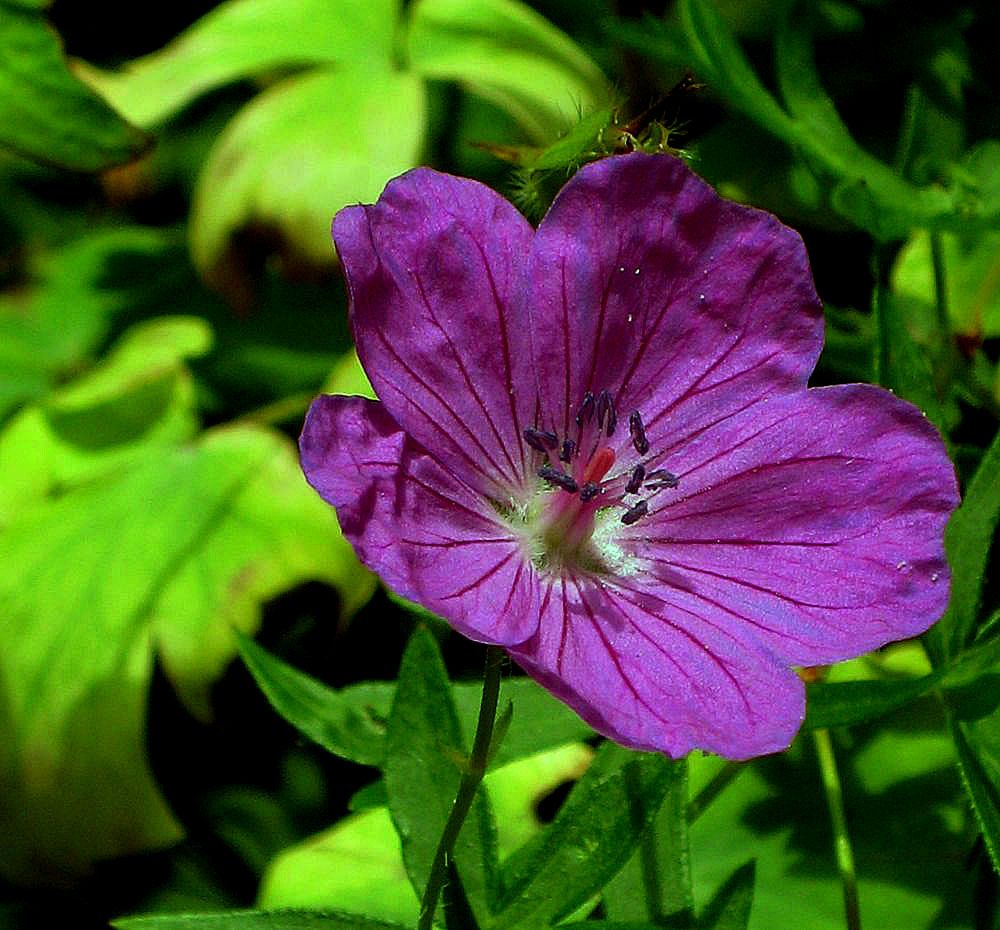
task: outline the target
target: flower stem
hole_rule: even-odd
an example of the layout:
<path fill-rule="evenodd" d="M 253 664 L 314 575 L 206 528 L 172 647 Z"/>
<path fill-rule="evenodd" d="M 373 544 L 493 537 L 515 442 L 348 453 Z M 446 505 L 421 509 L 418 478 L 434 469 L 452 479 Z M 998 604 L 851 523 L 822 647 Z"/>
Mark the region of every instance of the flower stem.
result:
<path fill-rule="evenodd" d="M 437 846 L 421 904 L 418 930 L 431 930 L 438 901 L 447 876 L 448 860 L 487 768 L 490 753 L 499 695 L 501 676 L 505 655 L 501 647 L 489 646 L 487 650 L 482 697 L 472 751 L 461 780 L 455 801 Z"/>
<path fill-rule="evenodd" d="M 846 920 L 848 930 L 861 930 L 860 912 L 854 858 L 846 821 L 841 784 L 829 731 L 821 728 L 812 731 L 820 766 L 822 781 L 829 808 L 834 837 L 834 851 L 842 885 Z"/>

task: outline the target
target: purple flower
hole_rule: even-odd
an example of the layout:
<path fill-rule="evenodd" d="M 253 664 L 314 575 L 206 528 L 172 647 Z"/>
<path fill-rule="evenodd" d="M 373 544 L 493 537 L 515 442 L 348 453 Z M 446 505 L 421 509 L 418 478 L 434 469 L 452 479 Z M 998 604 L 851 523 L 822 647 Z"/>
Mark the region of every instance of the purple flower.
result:
<path fill-rule="evenodd" d="M 950 581 L 942 543 L 944 524 L 958 501 L 954 474 L 938 435 L 916 408 L 871 385 L 806 388 L 822 344 L 822 313 L 799 236 L 768 214 L 725 201 L 671 156 L 631 154 L 589 164 L 565 186 L 536 232 L 510 204 L 479 183 L 418 168 L 390 183 L 376 205 L 350 207 L 337 214 L 332 231 L 350 286 L 353 328 L 360 357 L 380 400 L 320 396 L 309 411 L 301 440 L 302 465 L 311 483 L 332 506 L 361 559 L 398 593 L 425 605 L 471 639 L 503 645 L 522 667 L 599 731 L 625 745 L 679 756 L 698 746 L 736 760 L 787 748 L 804 716 L 804 688 L 791 666 L 833 663 L 926 630 L 945 609 Z"/>

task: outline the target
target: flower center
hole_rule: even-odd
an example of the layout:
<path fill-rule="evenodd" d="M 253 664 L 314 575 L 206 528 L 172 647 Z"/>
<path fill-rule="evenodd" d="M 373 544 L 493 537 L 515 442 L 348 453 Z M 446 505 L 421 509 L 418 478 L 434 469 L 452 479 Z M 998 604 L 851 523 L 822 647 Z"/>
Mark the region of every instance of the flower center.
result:
<path fill-rule="evenodd" d="M 660 490 L 677 487 L 678 478 L 664 469 L 648 470 L 644 459 L 650 448 L 641 414 L 637 409 L 628 415 L 629 445 L 614 442 L 619 423 L 614 397 L 604 389 L 596 396 L 588 390 L 580 404 L 568 435 L 562 436 L 534 425 L 523 429 L 523 439 L 540 463 L 536 473 L 545 483 L 538 488 L 537 498 L 526 510 L 527 537 L 535 566 L 553 571 L 580 568 L 590 571 L 605 572 L 620 570 L 627 557 L 616 539 L 625 527 L 631 526 L 650 513 L 650 502 Z"/>

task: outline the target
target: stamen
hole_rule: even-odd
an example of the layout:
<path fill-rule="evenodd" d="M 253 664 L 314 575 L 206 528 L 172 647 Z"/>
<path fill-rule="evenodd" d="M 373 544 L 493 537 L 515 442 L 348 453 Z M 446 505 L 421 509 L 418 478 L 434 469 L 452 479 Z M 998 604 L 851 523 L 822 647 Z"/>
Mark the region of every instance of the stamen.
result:
<path fill-rule="evenodd" d="M 576 443 L 571 439 L 567 439 L 563 441 L 561 451 L 559 457 L 560 461 L 567 463 L 571 462 L 576 450 Z"/>
<path fill-rule="evenodd" d="M 625 512 L 621 517 L 621 522 L 626 525 L 632 525 L 648 513 L 648 504 L 646 500 L 640 500 Z"/>
<path fill-rule="evenodd" d="M 571 476 L 548 465 L 544 465 L 538 470 L 537 474 L 542 478 L 570 493 L 576 493 L 578 489 L 577 483 Z"/>
<path fill-rule="evenodd" d="M 575 417 L 575 421 L 578 427 L 582 427 L 585 423 L 589 423 L 593 416 L 595 409 L 595 401 L 593 393 L 587 390 Z"/>
<path fill-rule="evenodd" d="M 601 491 L 600 486 L 592 482 L 586 482 L 580 490 L 580 500 L 585 503 L 594 499 Z"/>
<path fill-rule="evenodd" d="M 633 444 L 638 454 L 645 455 L 648 451 L 650 447 L 645 431 L 640 412 L 636 410 L 629 415 L 629 429 Z"/>
<path fill-rule="evenodd" d="M 678 487 L 679 483 L 678 477 L 672 473 L 664 469 L 657 469 L 648 474 L 645 488 L 658 490 L 664 488 L 668 488 L 672 489 Z"/>
<path fill-rule="evenodd" d="M 642 485 L 645 475 L 645 469 L 642 464 L 638 464 L 634 468 L 628 481 L 625 487 L 625 493 L 630 494 L 634 494 L 638 492 Z"/>
<path fill-rule="evenodd" d="M 604 389 L 598 395 L 596 404 L 597 424 L 599 429 L 603 428 L 605 419 L 611 405 L 611 396 L 608 390 Z"/>
<path fill-rule="evenodd" d="M 540 430 L 533 427 L 528 427 L 523 430 L 523 436 L 528 445 L 540 452 L 546 454 L 550 451 L 556 449 L 559 444 L 558 437 L 553 433 L 549 431 Z"/>
<path fill-rule="evenodd" d="M 606 427 L 606 433 L 608 437 L 612 436 L 616 428 L 618 420 L 617 413 L 612 395 L 608 390 L 604 389 L 600 393 L 597 399 L 596 407 L 597 413 L 597 424 L 599 430 Z"/>

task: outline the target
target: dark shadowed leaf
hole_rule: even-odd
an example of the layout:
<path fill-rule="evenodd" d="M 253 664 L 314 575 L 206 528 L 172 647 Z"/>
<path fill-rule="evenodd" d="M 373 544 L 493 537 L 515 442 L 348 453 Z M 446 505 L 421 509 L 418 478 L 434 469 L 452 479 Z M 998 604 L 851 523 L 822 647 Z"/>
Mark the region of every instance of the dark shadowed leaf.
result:
<path fill-rule="evenodd" d="M 809 686 L 807 692 L 807 712 L 804 726 L 809 729 L 856 725 L 874 720 L 928 693 L 941 681 L 942 673 L 935 673 L 920 678 L 900 680 L 874 680 L 818 683 Z"/>
<path fill-rule="evenodd" d="M 150 141 L 146 135 L 120 117 L 92 90 L 72 75 L 63 56 L 59 38 L 38 12 L 5 4 L 0 7 L 0 145 L 30 159 L 49 165 L 78 171 L 95 172 L 133 159 L 145 149 Z"/>
<path fill-rule="evenodd" d="M 737 869 L 725 882 L 712 898 L 698 922 L 698 927 L 702 930 L 746 930 L 749 923 L 753 902 L 755 878 L 755 863 L 751 861 Z"/>

